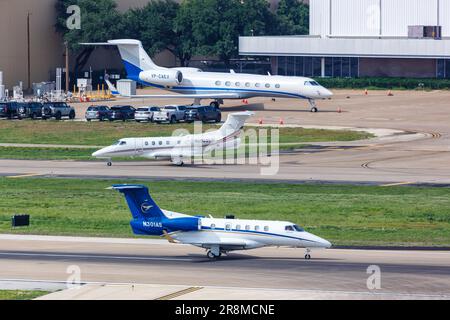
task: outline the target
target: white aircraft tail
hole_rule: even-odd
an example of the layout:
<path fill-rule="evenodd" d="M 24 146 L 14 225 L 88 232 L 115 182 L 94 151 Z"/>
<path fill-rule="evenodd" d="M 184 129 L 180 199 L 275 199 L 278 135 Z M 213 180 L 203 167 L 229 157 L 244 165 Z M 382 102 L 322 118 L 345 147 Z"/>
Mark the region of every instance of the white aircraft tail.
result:
<path fill-rule="evenodd" d="M 140 40 L 125 39 L 120 40 L 109 40 L 108 43 L 110 45 L 114 45 L 118 47 L 123 63 L 127 72 L 128 78 L 138 82 L 140 81 L 139 76 L 142 71 L 153 70 L 157 70 L 166 69 L 156 65 L 149 56 L 144 49 L 142 44 Z"/>
<path fill-rule="evenodd" d="M 105 81 L 107 85 L 109 90 L 113 96 L 119 96 L 120 94 L 120 93 L 116 88 L 110 81 L 108 81 L 110 80 L 105 78 Z"/>
<path fill-rule="evenodd" d="M 224 124 L 219 130 L 220 135 L 222 138 L 226 138 L 240 132 L 244 126 L 246 121 L 252 116 L 255 114 L 252 112 L 247 112 L 249 111 L 245 112 L 242 112 L 229 114 L 227 121 Z"/>

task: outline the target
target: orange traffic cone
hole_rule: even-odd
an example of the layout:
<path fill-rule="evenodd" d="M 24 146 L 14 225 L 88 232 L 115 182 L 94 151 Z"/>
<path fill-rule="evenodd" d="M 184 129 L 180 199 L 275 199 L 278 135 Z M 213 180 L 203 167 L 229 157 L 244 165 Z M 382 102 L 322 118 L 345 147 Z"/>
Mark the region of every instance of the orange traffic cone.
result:
<path fill-rule="evenodd" d="M 364 93 L 366 94 L 364 95 L 368 95 L 368 90 L 366 88 Z"/>
<path fill-rule="evenodd" d="M 393 95 L 392 90 L 389 90 L 388 95 L 389 96 L 394 96 L 394 93 Z"/>
<path fill-rule="evenodd" d="M 282 125 L 284 125 L 284 119 L 282 118 L 280 118 L 279 124 Z"/>
<path fill-rule="evenodd" d="M 259 119 L 259 124 L 262 125 L 263 123 L 263 119 L 261 119 L 263 118 Z"/>
<path fill-rule="evenodd" d="M 338 109 L 338 113 L 342 113 L 342 109 L 339 107 Z"/>

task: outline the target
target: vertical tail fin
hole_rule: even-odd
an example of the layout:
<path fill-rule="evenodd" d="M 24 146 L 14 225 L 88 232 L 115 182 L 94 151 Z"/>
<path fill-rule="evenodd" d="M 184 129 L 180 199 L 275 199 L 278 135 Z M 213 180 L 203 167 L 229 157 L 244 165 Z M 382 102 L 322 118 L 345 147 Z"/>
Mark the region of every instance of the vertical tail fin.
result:
<path fill-rule="evenodd" d="M 151 70 L 155 70 L 166 69 L 156 65 L 148 55 L 144 49 L 141 41 L 137 40 L 125 39 L 120 40 L 110 40 L 107 42 L 111 45 L 115 45 L 118 47 L 121 57 L 126 69 L 128 76 L 128 78 L 139 82 L 139 75 L 142 71 Z"/>
<path fill-rule="evenodd" d="M 113 96 L 120 96 L 120 94 L 118 90 L 116 88 L 109 80 L 110 79 L 105 78 L 105 81 L 107 85 L 109 90 Z"/>
<path fill-rule="evenodd" d="M 126 200 L 130 210 L 134 219 L 147 218 L 161 218 L 165 217 L 162 211 L 154 201 L 150 195 L 147 187 L 140 185 L 115 185 L 110 188 L 120 192 L 125 195 Z"/>
<path fill-rule="evenodd" d="M 238 132 L 243 128 L 247 119 L 254 115 L 254 112 L 250 112 L 246 111 L 248 112 L 233 113 L 229 115 L 227 120 L 224 124 L 219 130 L 221 137 L 225 138 Z"/>

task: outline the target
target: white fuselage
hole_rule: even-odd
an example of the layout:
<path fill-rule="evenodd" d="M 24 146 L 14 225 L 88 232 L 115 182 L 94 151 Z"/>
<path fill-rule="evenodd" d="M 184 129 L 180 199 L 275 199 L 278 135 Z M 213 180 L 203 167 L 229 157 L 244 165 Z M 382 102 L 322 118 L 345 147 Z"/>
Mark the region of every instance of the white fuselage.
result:
<path fill-rule="evenodd" d="M 199 224 L 199 230 L 186 232 L 178 231 L 169 235 L 178 242 L 194 245 L 201 247 L 211 247 L 211 243 L 218 244 L 224 251 L 241 250 L 246 250 L 273 246 L 303 248 L 331 248 L 331 243 L 326 240 L 305 231 L 298 231 L 293 229 L 294 224 L 289 222 L 252 220 L 230 219 L 201 218 Z M 168 218 L 173 214 L 177 217 L 183 216 L 175 213 L 169 213 Z"/>
<path fill-rule="evenodd" d="M 190 68 L 178 68 L 174 69 L 183 73 L 183 79 L 180 84 L 172 86 L 163 84 L 159 79 L 158 72 L 164 73 L 164 70 L 154 70 L 150 73 L 142 71 L 139 75 L 139 80 L 144 84 L 177 93 L 182 94 L 207 94 L 212 96 L 227 93 L 237 94 L 235 99 L 246 99 L 256 97 L 267 97 L 296 98 L 312 100 L 317 99 L 325 99 L 330 98 L 333 94 L 327 89 L 317 83 L 313 79 L 302 77 L 277 76 L 231 73 L 204 72 Z M 167 70 L 175 70 L 173 69 L 164 69 Z"/>

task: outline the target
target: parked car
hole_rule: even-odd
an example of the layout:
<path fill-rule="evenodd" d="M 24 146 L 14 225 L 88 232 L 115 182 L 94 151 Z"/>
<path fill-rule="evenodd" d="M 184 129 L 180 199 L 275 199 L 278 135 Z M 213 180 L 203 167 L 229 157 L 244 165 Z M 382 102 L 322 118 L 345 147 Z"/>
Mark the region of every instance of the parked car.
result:
<path fill-rule="evenodd" d="M 42 119 L 44 120 L 52 118 L 54 118 L 57 120 L 61 120 L 63 116 L 64 117 L 68 117 L 70 119 L 75 119 L 76 113 L 75 115 L 75 110 L 64 102 L 48 102 L 43 104 L 42 113 Z"/>
<path fill-rule="evenodd" d="M 135 115 L 136 109 L 130 106 L 114 106 L 111 108 L 111 112 L 109 120 L 111 121 L 120 120 L 125 121 L 134 119 Z"/>
<path fill-rule="evenodd" d="M 162 110 L 158 107 L 155 106 L 151 107 L 142 107 L 138 108 L 135 114 L 135 118 L 136 122 L 146 121 L 151 122 L 153 122 L 154 113 L 157 112 L 161 111 Z"/>
<path fill-rule="evenodd" d="M 204 123 L 208 122 L 213 121 L 217 123 L 221 122 L 222 118 L 222 115 L 220 109 L 216 107 L 206 106 L 191 106 L 193 107 L 188 107 L 185 118 L 186 122 L 202 121 Z"/>
<path fill-rule="evenodd" d="M 17 115 L 19 119 L 23 119 L 28 118 L 34 119 L 41 118 L 42 114 L 43 104 L 39 102 L 31 102 L 22 105 L 18 107 Z"/>
<path fill-rule="evenodd" d="M 89 122 L 93 120 L 97 120 L 102 121 L 109 120 L 111 116 L 111 110 L 109 107 L 105 106 L 90 106 L 87 110 L 85 114 L 85 119 Z"/>
<path fill-rule="evenodd" d="M 0 117 L 11 119 L 17 117 L 19 107 L 23 106 L 24 104 L 25 103 L 13 102 L 0 102 Z"/>
<path fill-rule="evenodd" d="M 185 115 L 187 108 L 186 106 L 179 106 L 171 105 L 169 106 L 165 106 L 161 111 L 157 112 L 155 112 L 153 118 L 154 122 L 158 123 L 167 122 L 173 123 L 183 121 L 185 120 Z"/>

